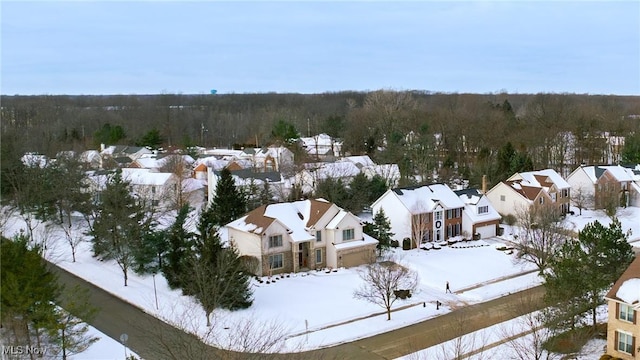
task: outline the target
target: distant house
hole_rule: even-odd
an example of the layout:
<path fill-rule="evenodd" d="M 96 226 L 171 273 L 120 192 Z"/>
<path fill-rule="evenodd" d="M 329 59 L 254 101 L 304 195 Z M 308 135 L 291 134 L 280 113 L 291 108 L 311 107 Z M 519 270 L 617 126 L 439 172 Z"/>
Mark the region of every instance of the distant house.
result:
<path fill-rule="evenodd" d="M 608 318 L 606 354 L 625 360 L 640 359 L 637 340 L 640 335 L 640 324 L 638 321 L 638 311 L 640 308 L 640 256 L 636 256 L 634 260 L 605 296 L 608 304 Z"/>
<path fill-rule="evenodd" d="M 378 241 L 363 233 L 361 220 L 354 215 L 323 199 L 316 199 L 260 206 L 241 218 L 226 225 L 229 242 L 235 245 L 241 255 L 255 258 L 259 261 L 255 271 L 257 275 L 268 275 L 282 273 L 305 271 L 310 269 L 348 267 L 356 266 L 373 262 Z"/>
<path fill-rule="evenodd" d="M 146 154 L 152 154 L 152 151 L 145 147 L 138 147 L 122 145 L 114 145 L 106 147 L 102 146 L 101 151 L 101 155 L 116 159 L 119 158 L 126 157 L 130 159 L 130 163 L 138 159 Z"/>
<path fill-rule="evenodd" d="M 167 206 L 174 203 L 180 190 L 178 187 L 178 180 L 175 174 L 171 173 L 166 173 L 154 172 L 148 169 L 130 168 L 122 168 L 122 179 L 130 183 L 131 191 L 133 194 L 139 197 L 152 206 Z"/>
<path fill-rule="evenodd" d="M 292 151 L 285 147 L 281 146 L 268 146 L 270 147 L 256 148 L 253 157 L 254 167 L 256 170 L 268 172 L 271 171 L 277 171 L 281 172 L 292 168 L 294 164 L 294 155 Z"/>
<path fill-rule="evenodd" d="M 585 208 L 598 209 L 606 208 L 612 202 L 617 206 L 640 206 L 640 172 L 630 167 L 626 167 L 619 165 L 595 165 L 593 166 L 581 166 L 577 168 L 568 176 L 567 181 L 570 185 L 575 198 L 574 203 L 579 200 Z"/>
<path fill-rule="evenodd" d="M 318 184 L 323 181 L 329 179 L 340 180 L 345 185 L 350 183 L 353 178 L 361 172 L 360 168 L 355 163 L 347 161 L 342 162 L 335 162 L 311 163 L 305 164 L 305 169 L 299 172 L 295 176 L 295 183 L 301 186 L 303 193 L 314 193 Z"/>
<path fill-rule="evenodd" d="M 505 181 L 499 183 L 487 192 L 487 196 L 491 203 L 500 214 L 505 215 L 509 214 L 514 215 L 521 209 L 526 210 L 533 206 L 553 206 L 558 212 L 558 214 L 566 214 L 570 209 L 570 191 L 571 187 L 558 173 L 551 169 L 547 169 L 535 171 L 518 173 L 513 175 Z"/>
<path fill-rule="evenodd" d="M 311 137 L 302 137 L 298 140 L 300 144 L 312 158 L 316 158 L 322 160 L 331 160 L 340 156 L 342 149 L 342 141 L 334 138 L 326 134 L 319 134 Z"/>
<path fill-rule="evenodd" d="M 394 234 L 394 240 L 401 240 L 405 238 L 411 238 L 415 245 L 425 242 L 434 241 L 438 242 L 462 235 L 463 227 L 463 210 L 466 204 L 445 184 L 433 184 L 420 186 L 390 189 L 386 192 L 371 205 L 374 214 L 383 209 L 390 222 L 391 230 Z"/>
<path fill-rule="evenodd" d="M 462 229 L 463 234 L 468 234 L 476 236 L 480 238 L 487 238 L 496 236 L 501 218 L 500 214 L 494 208 L 486 196 L 479 189 L 464 189 L 453 191 L 465 205 L 463 210 Z"/>

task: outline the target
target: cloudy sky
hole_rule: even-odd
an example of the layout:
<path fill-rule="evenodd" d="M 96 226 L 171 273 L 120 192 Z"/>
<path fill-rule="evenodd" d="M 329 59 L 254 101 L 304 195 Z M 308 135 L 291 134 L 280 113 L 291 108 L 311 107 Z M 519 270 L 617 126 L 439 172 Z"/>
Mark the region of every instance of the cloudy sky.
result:
<path fill-rule="evenodd" d="M 561 92 L 640 95 L 640 1 L 469 1 L 413 1 L 409 2 L 383 1 L 300 1 L 271 2 L 173 1 L 69 1 L 1 1 L 1 94 L 144 94 L 167 93 L 201 94 L 215 89 L 220 93 L 297 92 L 304 93 L 382 89 L 488 93 L 505 91 L 515 93 Z"/>

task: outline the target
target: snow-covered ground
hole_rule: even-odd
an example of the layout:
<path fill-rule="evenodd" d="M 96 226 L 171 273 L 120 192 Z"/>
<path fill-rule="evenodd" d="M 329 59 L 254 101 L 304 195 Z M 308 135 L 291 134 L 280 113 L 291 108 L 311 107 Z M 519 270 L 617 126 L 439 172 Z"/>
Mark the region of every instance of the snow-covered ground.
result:
<path fill-rule="evenodd" d="M 406 251 L 395 249 L 392 253 L 397 261 L 418 272 L 420 284 L 411 298 L 397 301 L 392 308 L 409 307 L 393 312 L 391 321 L 387 321 L 381 307 L 353 297 L 353 291 L 362 284 L 357 269 L 338 269 L 332 272 L 314 271 L 284 276 L 269 284 L 253 282 L 254 302 L 249 309 L 232 312 L 222 310 L 214 312 L 213 327 L 225 331 L 208 331 L 203 311 L 192 298 L 183 296 L 180 291 L 171 290 L 162 276 L 129 274 L 129 285 L 124 288 L 122 273 L 116 263 L 111 261 L 100 262 L 91 257 L 91 245 L 88 241 L 80 244 L 77 251 L 77 261 L 72 263 L 69 247 L 58 230 L 40 225 L 35 229 L 41 238 L 46 238 L 48 243 L 46 257 L 60 266 L 156 316 L 205 337 L 211 344 L 237 348 L 237 344 L 230 343 L 235 331 L 250 322 L 254 327 L 273 328 L 272 334 L 282 335 L 286 340 L 283 344 L 271 348 L 272 351 L 297 351 L 343 343 L 398 328 L 442 314 L 457 306 L 485 301 L 542 283 L 531 264 L 517 262 L 514 255 L 495 249 L 502 240 L 497 238 L 470 242 L 428 251 L 417 249 Z M 620 209 L 619 217 L 625 230 L 629 227 L 633 232 L 632 238 L 640 236 L 640 208 Z M 596 219 L 606 224 L 608 219 L 602 212 L 588 212 L 583 210 L 583 216 L 571 216 L 566 219 L 578 228 Z M 20 220 L 16 219 L 5 224 L 3 235 L 10 236 L 25 226 Z M 445 284 L 448 280 L 454 294 L 445 294 Z M 440 301 L 443 305 L 436 311 L 435 301 Z M 506 229 L 504 237 L 508 238 L 510 229 Z M 116 343 L 121 350 L 123 345 Z"/>
<path fill-rule="evenodd" d="M 127 347 L 126 347 L 121 343 L 109 337 L 93 327 L 90 327 L 87 337 L 88 336 L 96 337 L 100 339 L 94 343 L 84 352 L 70 357 L 73 360 L 93 360 L 97 359 L 110 360 L 110 359 L 117 360 L 125 359 L 125 351 L 127 356 L 133 355 L 137 358 L 141 358 L 137 354 Z"/>

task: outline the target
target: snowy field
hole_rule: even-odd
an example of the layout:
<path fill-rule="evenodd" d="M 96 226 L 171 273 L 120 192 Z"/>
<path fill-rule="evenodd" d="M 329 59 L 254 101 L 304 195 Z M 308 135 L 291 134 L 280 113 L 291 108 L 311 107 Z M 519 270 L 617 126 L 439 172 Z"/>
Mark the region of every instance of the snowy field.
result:
<path fill-rule="evenodd" d="M 212 319 L 214 329 L 224 329 L 224 331 L 208 331 L 202 309 L 190 298 L 181 295 L 180 291 L 171 290 L 161 275 L 155 275 L 156 294 L 154 291 L 154 277 L 129 274 L 129 286 L 123 287 L 123 274 L 115 262 L 100 262 L 91 257 L 91 244 L 87 241 L 79 244 L 76 263 L 71 262 L 70 248 L 56 227 L 47 229 L 43 224 L 36 228 L 37 238 L 47 240 L 46 257 L 65 269 L 168 322 L 200 335 L 213 345 L 238 348 L 231 339 L 237 338 L 236 329 L 245 328 L 248 322 L 255 328 L 272 328 L 271 333 L 286 340 L 269 349 L 273 351 L 298 351 L 334 345 L 388 331 L 440 315 L 462 305 L 482 302 L 537 285 L 542 283 L 531 264 L 517 262 L 513 255 L 495 249 L 503 240 L 497 238 L 456 244 L 452 247 L 426 251 L 418 249 L 407 251 L 396 249 L 392 252 L 398 262 L 418 272 L 420 283 L 412 298 L 395 302 L 391 321 L 387 321 L 382 307 L 353 298 L 353 291 L 362 284 L 357 269 L 338 269 L 332 272 L 314 271 L 284 276 L 269 284 L 253 282 L 254 302 L 249 309 L 232 312 L 216 311 Z M 625 229 L 633 230 L 632 240 L 640 236 L 640 208 L 620 209 L 619 217 Z M 608 225 L 608 218 L 601 212 L 583 211 L 583 216 L 571 216 L 564 220 L 578 228 L 596 219 Z M 21 220 L 13 219 L 2 228 L 4 236 L 10 236 L 25 227 Z M 448 280 L 453 294 L 445 294 L 445 284 Z M 436 311 L 435 301 L 440 301 L 443 305 Z M 118 348 L 123 351 L 122 345 L 115 341 Z M 79 229 L 76 234 L 82 234 L 83 230 Z"/>

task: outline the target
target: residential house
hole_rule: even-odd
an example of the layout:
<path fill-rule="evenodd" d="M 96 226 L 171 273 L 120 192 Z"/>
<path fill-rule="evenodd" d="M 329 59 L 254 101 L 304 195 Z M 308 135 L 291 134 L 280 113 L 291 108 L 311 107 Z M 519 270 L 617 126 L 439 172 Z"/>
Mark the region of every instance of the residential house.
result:
<path fill-rule="evenodd" d="M 478 238 L 487 238 L 497 236 L 501 217 L 488 199 L 479 189 L 466 189 L 453 191 L 465 205 L 463 210 L 462 229 L 462 233 L 467 239 L 471 236 Z"/>
<path fill-rule="evenodd" d="M 350 183 L 353 178 L 361 172 L 360 168 L 355 163 L 347 161 L 335 162 L 331 163 L 327 162 L 321 163 L 312 163 L 304 164 L 305 168 L 294 176 L 294 182 L 300 186 L 303 193 L 308 194 L 314 193 L 318 184 L 319 183 L 330 178 L 336 180 L 340 180 L 345 185 Z"/>
<path fill-rule="evenodd" d="M 640 196 L 638 182 L 640 178 L 640 171 L 636 171 L 632 168 L 619 165 L 595 165 L 593 166 L 581 166 L 577 168 L 568 176 L 567 181 L 570 185 L 574 196 L 574 204 L 581 203 L 582 207 L 593 209 L 603 209 L 610 205 L 619 206 L 634 206 L 640 202 Z"/>
<path fill-rule="evenodd" d="M 637 339 L 640 337 L 640 324 L 637 319 L 640 306 L 640 256 L 636 256 L 634 260 L 626 270 L 614 284 L 610 291 L 606 294 L 605 299 L 608 305 L 608 318 L 606 354 L 625 360 L 640 359 Z"/>
<path fill-rule="evenodd" d="M 517 173 L 513 175 L 505 181 L 498 183 L 491 189 L 486 194 L 489 200 L 496 210 L 504 216 L 508 214 L 515 215 L 521 210 L 527 210 L 532 206 L 552 206 L 557 209 L 559 214 L 564 214 L 570 211 L 570 186 L 558 173 L 551 169 L 546 169 L 536 171 Z"/>
<path fill-rule="evenodd" d="M 334 138 L 326 134 L 319 134 L 311 137 L 302 137 L 298 140 L 300 144 L 312 158 L 315 158 L 321 160 L 332 160 L 340 156 L 342 149 L 342 141 Z"/>
<path fill-rule="evenodd" d="M 438 242 L 462 235 L 463 227 L 463 210 L 466 204 L 446 185 L 440 184 L 418 186 L 390 189 L 374 202 L 371 207 L 374 214 L 383 209 L 390 222 L 391 228 L 395 240 L 412 239 L 415 245 L 424 242 L 434 241 Z"/>
<path fill-rule="evenodd" d="M 145 147 L 138 147 L 122 145 L 114 145 L 105 147 L 103 144 L 101 147 L 101 152 L 100 152 L 103 157 L 107 157 L 115 159 L 125 157 L 130 159 L 130 163 L 140 158 L 146 154 L 152 154 L 151 150 Z"/>
<path fill-rule="evenodd" d="M 259 261 L 255 271 L 258 276 L 326 268 L 351 267 L 374 262 L 377 241 L 364 233 L 362 221 L 354 215 L 323 199 L 316 199 L 260 206 L 241 218 L 226 225 L 229 242 L 233 244 L 242 256 L 254 257 Z"/>
<path fill-rule="evenodd" d="M 281 146 L 268 146 L 270 147 L 256 148 L 253 156 L 254 168 L 258 170 L 267 172 L 272 171 L 277 171 L 281 172 L 285 171 L 289 171 L 293 168 L 294 162 L 294 155 L 292 151 L 285 147 Z"/>
<path fill-rule="evenodd" d="M 177 176 L 172 173 L 167 173 L 155 172 L 148 169 L 130 168 L 122 168 L 122 179 L 130 183 L 131 192 L 142 199 L 147 203 L 153 206 L 169 206 L 174 204 L 179 194 L 179 182 Z"/>

